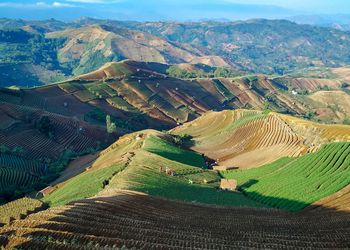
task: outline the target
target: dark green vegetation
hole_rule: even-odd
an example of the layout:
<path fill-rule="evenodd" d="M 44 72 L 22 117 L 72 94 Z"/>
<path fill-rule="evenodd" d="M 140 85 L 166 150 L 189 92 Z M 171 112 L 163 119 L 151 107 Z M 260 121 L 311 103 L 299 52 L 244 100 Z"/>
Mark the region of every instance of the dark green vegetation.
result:
<path fill-rule="evenodd" d="M 273 207 L 285 209 L 291 211 L 297 211 L 318 200 L 334 193 L 341 189 L 350 183 L 349 167 L 350 165 L 350 143 L 335 143 L 324 146 L 317 152 L 308 154 L 298 158 L 284 158 L 270 164 L 255 169 L 245 170 L 233 170 L 223 171 L 222 174 L 225 178 L 233 178 L 237 180 L 243 193 L 250 198 L 267 205 Z"/>
<path fill-rule="evenodd" d="M 184 69 L 177 65 L 173 65 L 169 67 L 166 71 L 167 74 L 172 77 L 179 78 L 185 78 L 183 79 L 190 78 L 217 78 L 221 77 L 226 78 L 230 78 L 234 77 L 241 76 L 243 73 L 233 69 L 224 67 L 210 67 L 206 65 L 200 64 L 196 64 L 194 69 L 190 70 Z"/>
<path fill-rule="evenodd" d="M 29 22 L 4 19 L 0 21 L 0 66 L 1 86 L 17 85 L 22 86 L 31 86 L 40 85 L 60 80 L 69 76 L 86 73 L 100 67 L 107 62 L 118 61 L 126 58 L 143 61 L 165 62 L 169 64 L 186 63 L 205 63 L 218 68 L 213 70 L 199 69 L 194 72 L 184 69 L 172 68 L 168 71 L 170 75 L 183 78 L 210 76 L 219 77 L 232 77 L 239 74 L 239 70 L 258 73 L 273 74 L 283 74 L 297 72 L 307 74 L 309 68 L 315 73 L 314 68 L 334 67 L 349 64 L 350 37 L 348 33 L 338 30 L 297 24 L 283 20 L 254 20 L 238 22 L 208 22 L 186 23 L 160 22 L 153 23 L 123 22 L 104 20 L 77 21 L 70 23 L 64 23 L 52 20 L 39 22 Z M 159 39 L 163 45 L 156 46 L 151 42 L 155 39 Z M 144 37 L 143 43 L 139 41 L 137 37 Z M 164 51 L 164 45 L 169 49 Z"/>
<path fill-rule="evenodd" d="M 107 146 L 117 138 L 117 134 L 113 132 L 107 135 L 106 125 L 100 126 L 93 125 L 78 117 L 77 110 L 70 110 L 68 103 L 73 104 L 67 100 L 62 100 L 52 106 L 49 101 L 58 102 L 53 98 L 44 98 L 35 94 L 35 91 L 29 90 L 20 90 L 0 89 L 0 203 L 14 199 L 46 187 L 52 181 L 59 176 L 72 158 L 85 154 L 93 152 Z M 63 103 L 67 103 L 67 107 L 64 107 Z"/>
<path fill-rule="evenodd" d="M 0 29 L 0 86 L 18 85 L 23 87 L 39 85 L 59 80 L 64 78 L 64 72 L 68 73 L 59 63 L 57 57 L 57 51 L 64 43 L 64 39 L 49 39 L 45 38 L 45 34 L 36 32 L 28 32 L 22 29 Z"/>

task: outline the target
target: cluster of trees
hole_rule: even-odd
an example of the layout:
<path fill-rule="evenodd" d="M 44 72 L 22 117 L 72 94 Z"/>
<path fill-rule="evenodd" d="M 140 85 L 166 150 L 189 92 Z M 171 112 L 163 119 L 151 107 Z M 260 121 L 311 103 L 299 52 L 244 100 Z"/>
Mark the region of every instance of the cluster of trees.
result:
<path fill-rule="evenodd" d="M 192 142 L 193 137 L 191 135 L 185 134 L 176 135 L 174 134 L 169 134 L 171 137 L 172 143 L 174 143 L 176 145 L 184 147 L 188 147 L 193 146 L 193 140 Z"/>
<path fill-rule="evenodd" d="M 54 136 L 54 127 L 50 120 L 48 116 L 43 116 L 38 120 L 36 121 L 35 125 L 38 130 L 42 133 L 50 138 L 53 138 Z"/>
<path fill-rule="evenodd" d="M 55 70 L 60 69 L 60 64 L 57 55 L 58 49 L 64 45 L 65 39 L 50 39 L 45 37 L 44 34 L 27 32 L 21 29 L 3 30 L 0 29 L 0 61 L 4 63 L 10 64 L 29 63 L 40 65 L 46 68 L 51 70 Z"/>
<path fill-rule="evenodd" d="M 213 78 L 226 77 L 224 78 L 232 77 L 236 77 L 241 75 L 242 74 L 238 71 L 228 68 L 222 67 L 212 68 L 212 69 L 208 71 L 204 71 L 203 69 L 195 70 L 191 71 L 184 69 L 181 68 L 176 65 L 171 65 L 166 71 L 166 72 L 169 76 L 182 79 L 191 78 Z"/>
<path fill-rule="evenodd" d="M 13 154 L 18 156 L 22 156 L 24 154 L 25 150 L 21 147 L 17 146 L 12 148 L 12 149 L 8 147 L 5 145 L 1 144 L 0 147 L 0 153 L 7 154 Z"/>
<path fill-rule="evenodd" d="M 108 133 L 112 133 L 116 132 L 117 128 L 116 129 L 116 125 L 115 123 L 111 121 L 111 119 L 110 115 L 107 115 L 106 118 L 106 125 L 107 131 Z"/>

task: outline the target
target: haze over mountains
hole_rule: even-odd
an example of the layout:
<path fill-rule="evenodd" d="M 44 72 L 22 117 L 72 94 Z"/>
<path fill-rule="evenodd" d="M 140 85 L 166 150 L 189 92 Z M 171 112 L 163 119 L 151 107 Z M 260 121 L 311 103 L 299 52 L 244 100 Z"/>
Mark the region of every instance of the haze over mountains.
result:
<path fill-rule="evenodd" d="M 297 23 L 314 25 L 324 27 L 329 27 L 333 28 L 348 31 L 346 30 L 350 30 L 350 15 L 348 14 L 331 14 L 327 15 L 302 15 L 290 17 L 286 18 Z"/>
<path fill-rule="evenodd" d="M 203 19 L 215 19 L 242 20 L 253 18 L 266 18 L 273 19 L 299 15 L 349 13 L 350 10 L 345 1 L 341 0 L 325 1 L 318 1 L 314 0 L 306 1 L 296 0 L 292 1 L 260 0 L 248 0 L 243 2 L 236 0 L 196 0 L 188 1 L 182 0 L 176 1 L 166 0 L 162 1 L 154 0 L 139 0 L 137 1 L 129 0 L 46 0 L 42 1 L 32 0 L 1 1 L 0 16 L 11 18 L 34 19 L 49 19 L 53 17 L 62 20 L 73 20 L 83 16 L 88 16 L 101 19 L 130 20 L 143 21 L 175 20 L 180 21 L 197 21 Z"/>

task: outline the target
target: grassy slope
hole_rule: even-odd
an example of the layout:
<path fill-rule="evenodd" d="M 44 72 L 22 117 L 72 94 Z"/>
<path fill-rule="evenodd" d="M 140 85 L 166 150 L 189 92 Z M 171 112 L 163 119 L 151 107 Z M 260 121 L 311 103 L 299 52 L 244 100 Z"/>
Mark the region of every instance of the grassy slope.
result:
<path fill-rule="evenodd" d="M 317 152 L 308 154 L 298 158 L 284 158 L 260 168 L 242 171 L 233 170 L 229 171 L 223 171 L 222 175 L 227 178 L 233 178 L 237 179 L 243 190 L 246 195 L 254 199 L 267 205 L 292 211 L 297 211 L 318 200 L 331 194 L 336 192 L 350 183 L 349 164 L 350 166 L 350 143 L 343 142 L 330 144 L 325 146 Z"/>
<path fill-rule="evenodd" d="M 128 189 L 147 193 L 153 195 L 179 200 L 221 205 L 259 207 L 262 205 L 247 198 L 241 194 L 236 192 L 228 192 L 218 191 L 215 187 L 219 185 L 220 176 L 215 172 L 201 169 L 198 167 L 204 167 L 203 161 L 198 154 L 177 148 L 170 144 L 158 138 L 150 136 L 146 139 L 143 149 L 136 153 L 129 166 L 122 172 L 112 179 L 108 188 L 113 189 Z M 180 174 L 177 176 L 168 176 L 164 173 L 159 172 L 159 166 L 168 167 Z M 189 184 L 189 180 L 193 180 L 193 184 Z M 171 158 L 167 158 L 164 156 L 170 156 Z M 194 159 L 193 163 L 190 159 Z"/>
<path fill-rule="evenodd" d="M 146 140 L 143 148 L 147 151 L 158 155 L 164 158 L 180 162 L 181 163 L 198 167 L 205 169 L 206 167 L 203 157 L 200 154 L 177 147 L 166 141 L 159 138 L 160 137 L 151 136 Z"/>
<path fill-rule="evenodd" d="M 43 201 L 48 202 L 52 206 L 62 205 L 78 199 L 87 198 L 95 195 L 104 188 L 104 186 L 107 182 L 112 176 L 120 171 L 124 168 L 125 164 L 113 164 L 112 166 L 105 168 L 85 172 L 73 178 L 67 182 L 60 188 L 44 198 Z"/>

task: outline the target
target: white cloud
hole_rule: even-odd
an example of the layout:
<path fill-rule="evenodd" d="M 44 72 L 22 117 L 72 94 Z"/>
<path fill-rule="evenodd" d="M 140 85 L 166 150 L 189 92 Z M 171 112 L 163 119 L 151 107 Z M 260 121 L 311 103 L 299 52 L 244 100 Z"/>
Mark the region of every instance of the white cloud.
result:
<path fill-rule="evenodd" d="M 57 2 L 53 2 L 52 5 L 54 7 L 78 7 L 76 5 L 65 3 Z"/>
<path fill-rule="evenodd" d="M 64 0 L 67 2 L 81 3 L 94 4 L 103 4 L 116 3 L 126 1 L 124 0 Z"/>
<path fill-rule="evenodd" d="M 104 3 L 108 1 L 103 0 L 65 0 L 68 2 L 84 3 Z"/>
<path fill-rule="evenodd" d="M 59 2 L 55 2 L 49 3 L 41 1 L 42 2 L 30 3 L 18 3 L 8 2 L 0 3 L 0 7 L 21 8 L 69 8 L 78 7 L 77 5 L 66 3 Z"/>

